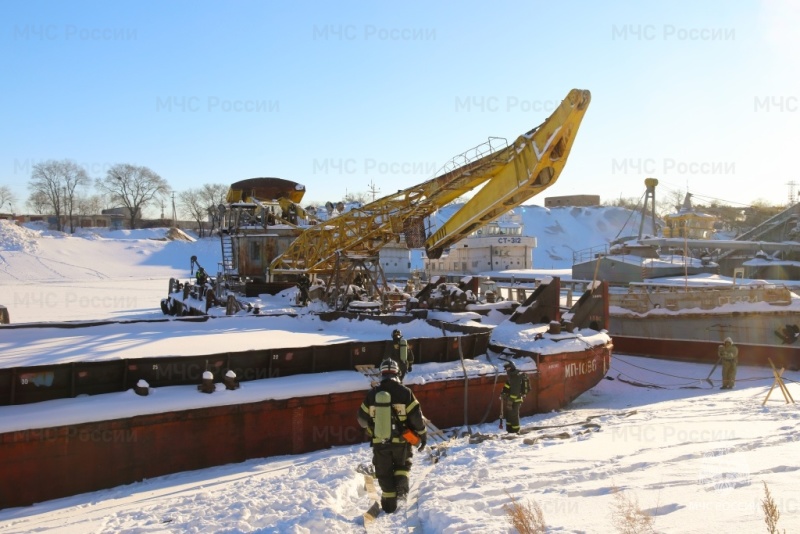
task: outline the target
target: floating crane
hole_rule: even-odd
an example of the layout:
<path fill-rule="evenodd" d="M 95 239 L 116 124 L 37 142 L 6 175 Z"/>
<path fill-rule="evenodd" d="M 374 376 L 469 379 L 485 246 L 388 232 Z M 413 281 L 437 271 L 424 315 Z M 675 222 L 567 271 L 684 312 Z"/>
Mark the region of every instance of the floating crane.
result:
<path fill-rule="evenodd" d="M 299 205 L 306 189 L 300 184 L 277 178 L 254 178 L 232 184 L 225 203 L 209 213 L 220 221 L 222 252 L 221 267 L 212 296 L 217 301 L 234 293 L 249 296 L 278 291 L 294 284 L 301 275 L 326 281 L 326 299 L 333 308 L 342 309 L 352 298 L 348 296 L 353 284 L 371 295 L 383 297 L 387 284 L 378 260 L 379 252 L 386 244 L 404 239 L 407 248 L 424 248 L 429 259 L 439 259 L 447 248 L 553 185 L 563 169 L 592 96 L 588 90 L 572 89 L 551 116 L 543 123 L 520 136 L 510 145 L 506 139 L 494 137 L 454 158 L 432 179 L 383 197 L 361 207 L 343 212 L 343 206 L 335 213 L 329 203 L 329 219 L 316 221 L 313 210 L 305 210 Z M 430 227 L 430 217 L 438 210 L 473 190 L 475 194 L 446 221 L 436 228 Z"/>
<path fill-rule="evenodd" d="M 408 248 L 424 248 L 429 258 L 438 259 L 444 250 L 477 229 L 493 221 L 555 183 L 565 165 L 579 127 L 591 99 L 589 90 L 573 89 L 545 122 L 519 137 L 510 145 L 503 138 L 494 138 L 454 158 L 437 177 L 389 195 L 308 228 L 297 237 L 286 250 L 271 262 L 268 273 L 274 281 L 283 276 L 305 273 L 343 279 L 342 275 L 346 271 L 354 272 L 353 264 L 375 263 L 380 248 L 403 235 Z M 428 233 L 424 221 L 439 209 L 479 187 L 481 188 L 452 217 L 432 232 Z"/>

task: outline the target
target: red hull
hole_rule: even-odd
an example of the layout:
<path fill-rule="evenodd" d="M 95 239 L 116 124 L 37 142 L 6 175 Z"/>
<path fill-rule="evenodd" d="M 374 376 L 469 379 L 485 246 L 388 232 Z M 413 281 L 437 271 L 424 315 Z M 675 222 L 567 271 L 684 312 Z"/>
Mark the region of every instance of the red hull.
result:
<path fill-rule="evenodd" d="M 670 339 L 660 339 L 614 335 L 613 339 L 615 351 L 619 353 L 691 362 L 714 364 L 718 359 L 717 352 L 719 342 L 692 340 Z M 778 368 L 785 368 L 791 370 L 800 370 L 800 346 L 790 345 L 777 346 L 773 345 L 757 345 L 737 343 L 739 351 L 739 365 L 769 366 L 769 359 Z"/>
<path fill-rule="evenodd" d="M 0 487 L 0 508 L 29 505 L 38 502 L 113 487 L 167 474 L 276 455 L 304 453 L 336 446 L 364 442 L 363 433 L 356 423 L 355 416 L 366 391 L 352 392 L 147 415 L 116 420 L 0 434 L 0 468 L 4 482 Z M 532 394 L 527 397 L 520 412 L 524 415 L 550 411 L 564 406 L 600 381 L 609 367 L 611 344 L 582 352 L 543 356 L 538 361 L 538 372 L 531 374 Z M 412 386 L 427 417 L 443 428 L 463 425 L 466 419 L 470 424 L 478 424 L 488 411 L 488 421 L 498 418 L 498 398 L 505 376 L 472 378 L 468 385 L 468 406 L 464 407 L 464 380 L 454 380 Z"/>

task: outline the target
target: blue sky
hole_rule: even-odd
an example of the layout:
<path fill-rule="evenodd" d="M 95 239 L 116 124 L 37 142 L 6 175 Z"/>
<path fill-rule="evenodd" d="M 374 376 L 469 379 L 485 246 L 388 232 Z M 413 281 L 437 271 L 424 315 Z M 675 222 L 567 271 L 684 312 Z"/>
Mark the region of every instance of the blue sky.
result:
<path fill-rule="evenodd" d="M 209 183 L 229 183 L 254 176 L 277 176 L 306 184 L 308 201 L 340 200 L 346 192 L 365 192 L 373 182 L 383 195 L 430 178 L 447 160 L 495 135 L 511 140 L 542 122 L 573 87 L 591 90 L 592 101 L 560 181 L 531 202 L 543 205 L 545 195 L 600 194 L 602 199 L 642 196 L 645 176 L 660 178 L 657 198 L 678 190 L 746 205 L 758 198 L 777 205 L 788 202 L 789 181 L 798 181 L 795 145 L 800 136 L 799 8 L 789 1 L 577 2 L 569 2 L 242 2 L 2 2 L 2 83 L 0 103 L 0 183 L 10 186 L 23 204 L 32 165 L 42 160 L 70 158 L 84 165 L 93 177 L 103 176 L 108 166 L 123 162 L 149 166 L 179 191 Z"/>

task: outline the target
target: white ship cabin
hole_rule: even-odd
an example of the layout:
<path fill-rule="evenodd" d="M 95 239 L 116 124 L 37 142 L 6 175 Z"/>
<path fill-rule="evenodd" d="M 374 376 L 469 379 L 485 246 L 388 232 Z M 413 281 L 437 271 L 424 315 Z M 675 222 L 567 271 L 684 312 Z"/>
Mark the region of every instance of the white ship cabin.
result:
<path fill-rule="evenodd" d="M 411 278 L 411 252 L 408 248 L 403 237 L 399 242 L 390 242 L 383 246 L 379 251 L 379 260 L 385 276 L 388 281 L 398 284 L 406 281 Z"/>
<path fill-rule="evenodd" d="M 512 210 L 493 222 L 477 230 L 445 251 L 441 258 L 435 260 L 424 257 L 424 269 L 429 280 L 431 276 L 450 276 L 477 275 L 484 272 L 514 269 L 533 269 L 533 251 L 537 244 L 536 238 L 524 235 L 524 227 L 521 216 Z"/>
<path fill-rule="evenodd" d="M 714 225 L 716 221 L 716 217 L 702 212 L 695 211 L 691 202 L 691 193 L 686 193 L 683 205 L 677 213 L 665 215 L 664 218 L 666 225 L 663 231 L 664 238 L 710 239 L 712 239 L 715 232 Z"/>

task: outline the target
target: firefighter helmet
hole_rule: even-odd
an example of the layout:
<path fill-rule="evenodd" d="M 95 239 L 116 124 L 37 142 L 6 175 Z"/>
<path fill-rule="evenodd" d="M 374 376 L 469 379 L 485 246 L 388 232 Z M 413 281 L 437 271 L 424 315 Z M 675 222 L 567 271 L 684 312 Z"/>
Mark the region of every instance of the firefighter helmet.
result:
<path fill-rule="evenodd" d="M 382 375 L 395 375 L 399 374 L 399 365 L 395 360 L 391 359 L 387 359 L 382 362 L 380 366 L 380 370 Z"/>

